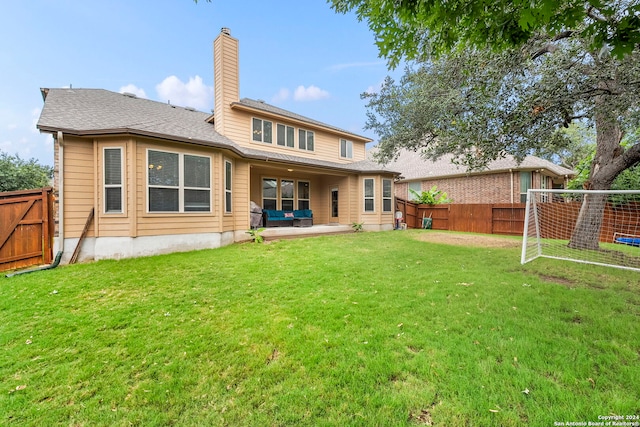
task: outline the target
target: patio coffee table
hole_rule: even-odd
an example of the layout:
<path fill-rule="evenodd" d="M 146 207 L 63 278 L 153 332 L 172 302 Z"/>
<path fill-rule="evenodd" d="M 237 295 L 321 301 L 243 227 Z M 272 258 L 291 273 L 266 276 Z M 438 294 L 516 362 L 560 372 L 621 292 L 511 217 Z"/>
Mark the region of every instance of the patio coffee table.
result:
<path fill-rule="evenodd" d="M 311 223 L 313 222 L 312 218 L 293 218 L 293 226 L 296 227 L 310 227 L 314 224 Z"/>

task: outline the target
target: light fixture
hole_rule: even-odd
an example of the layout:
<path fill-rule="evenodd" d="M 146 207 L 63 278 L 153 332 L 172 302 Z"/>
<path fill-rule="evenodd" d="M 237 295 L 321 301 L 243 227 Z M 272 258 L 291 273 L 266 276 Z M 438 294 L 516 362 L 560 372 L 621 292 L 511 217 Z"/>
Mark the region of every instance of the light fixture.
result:
<path fill-rule="evenodd" d="M 288 172 L 293 172 L 293 169 L 287 169 Z"/>

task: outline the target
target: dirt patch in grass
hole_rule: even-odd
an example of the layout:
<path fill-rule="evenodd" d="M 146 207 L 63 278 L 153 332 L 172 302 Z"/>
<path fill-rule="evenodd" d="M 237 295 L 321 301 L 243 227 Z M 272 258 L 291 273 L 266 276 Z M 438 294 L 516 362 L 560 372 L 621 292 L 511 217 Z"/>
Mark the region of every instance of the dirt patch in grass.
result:
<path fill-rule="evenodd" d="M 421 241 L 454 245 L 481 247 L 500 248 L 510 248 L 521 247 L 521 242 L 517 240 L 503 237 L 483 235 L 473 234 L 457 234 L 434 231 L 430 231 L 416 235 L 416 239 Z"/>

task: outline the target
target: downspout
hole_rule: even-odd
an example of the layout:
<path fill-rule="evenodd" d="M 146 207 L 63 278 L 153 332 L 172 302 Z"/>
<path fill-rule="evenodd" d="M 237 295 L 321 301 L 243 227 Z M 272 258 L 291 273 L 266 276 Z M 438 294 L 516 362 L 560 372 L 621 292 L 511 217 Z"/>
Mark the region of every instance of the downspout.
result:
<path fill-rule="evenodd" d="M 59 131 L 57 132 L 58 150 L 58 215 L 58 253 L 64 253 L 64 178 L 64 143 L 63 132 Z M 55 258 L 58 258 L 57 254 Z"/>

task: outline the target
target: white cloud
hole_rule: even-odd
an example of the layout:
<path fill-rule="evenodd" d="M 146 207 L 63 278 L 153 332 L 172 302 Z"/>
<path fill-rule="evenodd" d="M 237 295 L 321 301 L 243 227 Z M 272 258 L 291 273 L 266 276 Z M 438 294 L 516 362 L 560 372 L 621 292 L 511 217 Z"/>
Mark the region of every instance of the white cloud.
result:
<path fill-rule="evenodd" d="M 317 87 L 318 86 L 311 85 L 306 88 L 301 85 L 295 89 L 293 97 L 295 101 L 313 101 L 327 98 L 330 96 L 328 92 Z"/>
<path fill-rule="evenodd" d="M 7 130 L 14 130 L 18 128 L 18 125 L 14 123 L 11 123 L 7 125 Z"/>
<path fill-rule="evenodd" d="M 288 100 L 290 96 L 290 92 L 289 90 L 285 88 L 281 88 L 278 92 L 277 94 L 272 97 L 272 103 L 277 103 L 282 102 Z"/>
<path fill-rule="evenodd" d="M 137 97 L 142 98 L 147 98 L 145 91 L 141 88 L 139 88 L 133 84 L 129 84 L 125 86 L 124 86 L 119 89 L 119 93 L 131 93 L 136 95 Z"/>
<path fill-rule="evenodd" d="M 213 109 L 213 87 L 205 85 L 201 77 L 196 75 L 195 77 L 190 77 L 187 83 L 182 82 L 177 76 L 170 76 L 164 79 L 161 83 L 156 86 L 156 90 L 158 94 L 159 100 L 176 105 L 187 107 L 192 107 L 204 111 Z"/>
<path fill-rule="evenodd" d="M 365 93 L 370 94 L 378 94 L 384 85 L 384 80 L 375 85 L 372 85 L 366 88 Z"/>

